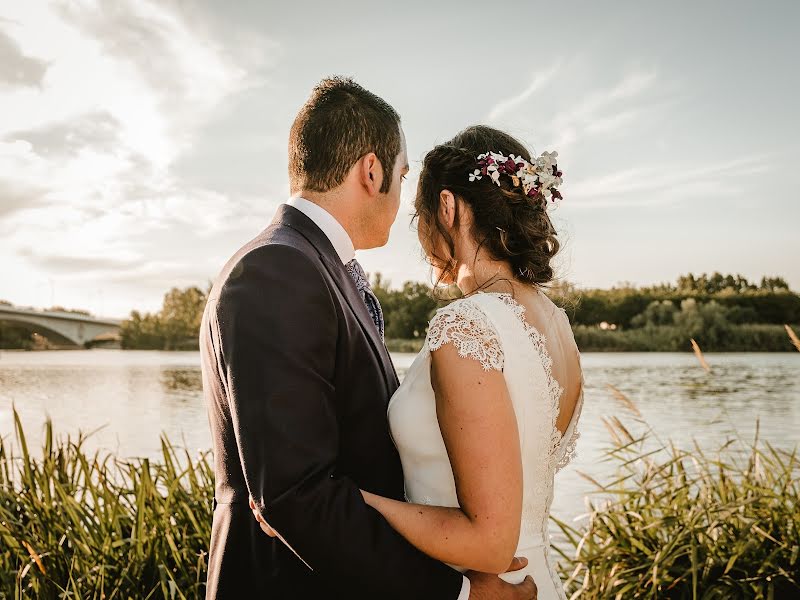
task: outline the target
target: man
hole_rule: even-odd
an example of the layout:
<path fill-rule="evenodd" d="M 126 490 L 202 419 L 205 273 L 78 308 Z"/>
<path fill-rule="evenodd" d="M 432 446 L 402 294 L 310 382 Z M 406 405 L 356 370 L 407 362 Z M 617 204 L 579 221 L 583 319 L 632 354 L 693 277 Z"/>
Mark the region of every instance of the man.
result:
<path fill-rule="evenodd" d="M 440 600 L 474 598 L 534 598 L 535 586 L 529 581 L 514 587 L 493 576 L 471 573 L 468 578 L 416 550 L 390 527 L 383 517 L 364 503 L 358 487 L 398 500 L 404 497 L 402 468 L 388 430 L 386 407 L 399 382 L 382 339 L 383 315 L 353 252 L 385 245 L 399 207 L 401 180 L 409 169 L 399 115 L 387 103 L 347 78 L 323 79 L 299 113 L 289 135 L 289 170 L 292 198 L 278 210 L 271 226 L 235 254 L 223 269 L 210 294 L 200 334 L 204 386 L 214 443 L 216 486 L 207 593 L 207 598 L 428 598 Z M 255 510 L 275 529 L 276 537 L 265 536 L 249 510 L 247 498 L 252 497 Z"/>

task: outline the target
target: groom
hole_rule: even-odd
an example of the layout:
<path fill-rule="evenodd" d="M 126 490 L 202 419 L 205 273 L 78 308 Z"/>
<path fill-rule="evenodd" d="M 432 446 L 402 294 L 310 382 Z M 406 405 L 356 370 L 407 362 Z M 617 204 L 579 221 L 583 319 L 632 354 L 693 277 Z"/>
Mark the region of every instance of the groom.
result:
<path fill-rule="evenodd" d="M 229 259 L 209 295 L 200 333 L 203 381 L 214 445 L 216 485 L 206 598 L 224 599 L 385 598 L 453 600 L 471 598 L 536 598 L 531 580 L 513 587 L 495 576 L 469 572 L 467 577 L 419 552 L 390 527 L 380 514 L 364 503 L 359 488 L 396 499 L 404 499 L 403 473 L 385 418 L 387 405 L 399 382 L 383 340 L 383 316 L 363 271 L 354 257 L 355 250 L 384 246 L 399 207 L 401 180 L 409 169 L 399 115 L 386 102 L 348 79 L 332 78 L 320 82 L 293 122 L 289 143 L 289 170 L 292 198 L 280 207 L 271 225 Z M 248 497 L 278 535 L 272 538 L 263 533 L 248 507 Z"/>

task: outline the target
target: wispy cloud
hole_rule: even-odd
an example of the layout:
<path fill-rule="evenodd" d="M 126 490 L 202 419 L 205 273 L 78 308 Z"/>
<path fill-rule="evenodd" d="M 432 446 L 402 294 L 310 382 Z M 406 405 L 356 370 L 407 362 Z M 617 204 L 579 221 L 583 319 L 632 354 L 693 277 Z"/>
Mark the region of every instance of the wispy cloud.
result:
<path fill-rule="evenodd" d="M 236 198 L 187 183 L 175 171 L 174 164 L 191 150 L 201 130 L 231 98 L 261 84 L 260 69 L 276 46 L 264 38 L 245 33 L 245 41 L 222 42 L 197 11 L 182 13 L 178 3 L 125 0 L 108 5 L 98 1 L 60 3 L 20 2 L 10 7 L 10 19 L 0 20 L 0 80 L 8 73 L 21 74 L 16 85 L 0 93 L 0 230 L 2 234 L 2 253 L 35 268 L 60 274 L 84 275 L 106 270 L 109 274 L 135 270 L 183 251 L 181 239 L 189 244 L 212 231 L 225 231 L 246 221 L 252 204 L 248 198 Z M 172 242 L 155 247 L 148 238 L 164 235 Z M 187 273 L 195 273 L 189 256 L 180 256 Z M 36 238 L 35 250 L 31 250 L 31 236 Z"/>
<path fill-rule="evenodd" d="M 495 104 L 490 110 L 487 116 L 486 120 L 490 122 L 495 120 L 513 111 L 527 102 L 539 91 L 551 82 L 555 78 L 561 67 L 562 61 L 558 60 L 551 67 L 545 70 L 534 73 L 531 78 L 530 82 L 524 90 L 517 94 L 502 100 Z"/>
<path fill-rule="evenodd" d="M 677 202 L 699 196 L 711 197 L 727 194 L 741 193 L 741 181 L 748 176 L 760 175 L 769 171 L 769 157 L 758 155 L 717 162 L 710 162 L 700 166 L 679 163 L 629 168 L 601 176 L 582 180 L 565 186 L 571 199 L 579 206 L 590 208 L 613 206 L 647 205 Z"/>
<path fill-rule="evenodd" d="M 48 67 L 47 62 L 25 55 L 14 39 L 0 28 L 0 85 L 11 86 L 36 87 L 40 86 Z M 6 26 L 13 25 L 10 21 L 0 18 L 0 26 L 5 22 Z"/>
<path fill-rule="evenodd" d="M 655 105 L 659 105 L 665 102 L 663 97 L 655 101 L 643 99 L 644 94 L 653 90 L 657 82 L 657 76 L 655 70 L 640 70 L 628 74 L 612 86 L 595 90 L 587 94 L 578 102 L 556 113 L 550 121 L 549 127 L 552 132 L 553 145 L 563 150 L 588 135 L 611 135 L 629 126 Z"/>
<path fill-rule="evenodd" d="M 5 134 L 3 140 L 9 142 L 21 141 L 29 143 L 33 152 L 38 155 L 47 158 L 74 156 L 87 148 L 108 152 L 112 152 L 118 147 L 121 128 L 119 121 L 108 111 L 98 110 L 58 122 L 48 123 L 26 130 L 12 131 Z"/>

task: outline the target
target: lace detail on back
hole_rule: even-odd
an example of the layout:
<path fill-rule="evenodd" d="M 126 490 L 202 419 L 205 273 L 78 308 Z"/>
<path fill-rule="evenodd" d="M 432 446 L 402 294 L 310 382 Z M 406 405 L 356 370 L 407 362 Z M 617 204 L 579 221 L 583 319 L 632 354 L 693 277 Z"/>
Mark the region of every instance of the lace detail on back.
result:
<path fill-rule="evenodd" d="M 427 338 L 428 349 L 432 352 L 451 342 L 462 358 L 471 358 L 480 362 L 484 370 L 495 370 L 502 371 L 504 366 L 504 355 L 497 331 L 480 308 L 468 298 L 456 301 L 438 311 L 430 322 Z"/>
<path fill-rule="evenodd" d="M 577 425 L 582 405 L 581 399 L 575 407 L 576 412 L 572 420 L 575 424 L 569 432 L 569 439 L 565 439 L 557 427 L 557 421 L 560 411 L 560 400 L 564 390 L 552 374 L 552 359 L 546 347 L 546 337 L 528 323 L 525 317 L 526 310 L 524 306 L 515 300 L 511 294 L 502 293 L 496 294 L 514 313 L 524 328 L 540 359 L 545 372 L 547 383 L 547 392 L 551 417 L 549 462 L 555 472 L 569 464 L 576 455 L 577 442 L 580 436 Z M 562 312 L 565 319 L 567 314 Z M 583 395 L 583 383 L 581 393 Z"/>
<path fill-rule="evenodd" d="M 561 441 L 561 453 L 556 465 L 556 471 L 559 471 L 573 461 L 577 455 L 577 443 L 580 437 L 580 432 L 578 428 L 578 424 L 583 406 L 583 401 L 585 390 L 585 379 L 581 368 L 581 382 L 580 395 L 574 410 L 575 412 L 573 419 L 574 425 L 565 433 L 569 436 Z M 569 327 L 569 320 L 566 311 L 562 307 L 561 314 Z M 578 353 L 579 362 L 580 364 L 580 353 Z"/>
<path fill-rule="evenodd" d="M 564 451 L 556 465 L 556 472 L 559 471 L 570 464 L 577 455 L 577 443 L 580 437 L 580 433 L 576 426 L 573 431 L 564 448 Z"/>
<path fill-rule="evenodd" d="M 552 374 L 552 359 L 546 347 L 546 337 L 527 322 L 525 318 L 526 309 L 509 294 L 500 294 L 499 298 L 513 311 L 523 326 L 535 349 L 540 359 L 545 372 L 551 420 L 550 451 L 551 456 L 555 454 L 562 439 L 561 432 L 555 427 L 560 408 L 560 398 L 564 390 Z"/>

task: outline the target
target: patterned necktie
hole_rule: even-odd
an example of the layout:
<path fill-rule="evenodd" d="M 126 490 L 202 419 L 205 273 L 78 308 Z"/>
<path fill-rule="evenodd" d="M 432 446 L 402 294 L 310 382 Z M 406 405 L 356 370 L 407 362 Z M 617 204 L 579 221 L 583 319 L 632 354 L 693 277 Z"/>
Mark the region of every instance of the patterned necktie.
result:
<path fill-rule="evenodd" d="M 372 290 L 366 274 L 358 261 L 354 259 L 346 264 L 346 269 L 355 283 L 368 311 L 380 334 L 382 341 L 384 338 L 384 319 L 382 310 L 378 299 Z"/>

